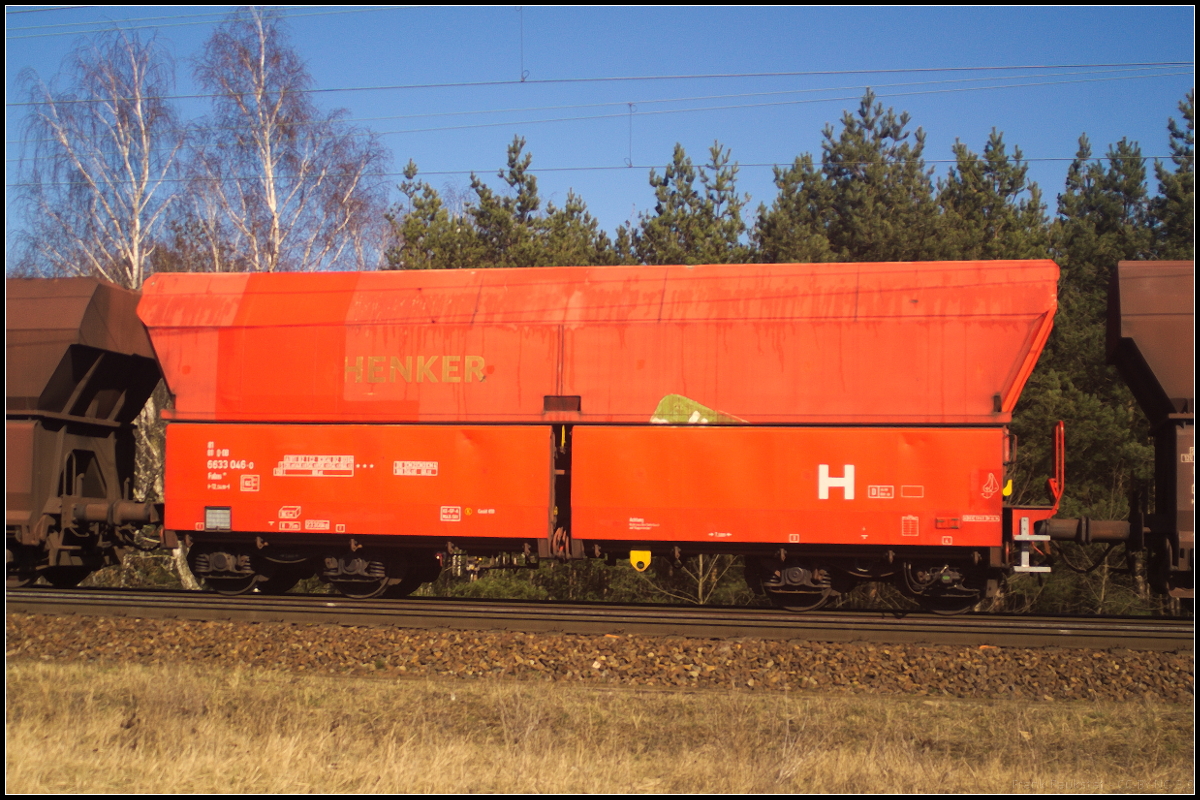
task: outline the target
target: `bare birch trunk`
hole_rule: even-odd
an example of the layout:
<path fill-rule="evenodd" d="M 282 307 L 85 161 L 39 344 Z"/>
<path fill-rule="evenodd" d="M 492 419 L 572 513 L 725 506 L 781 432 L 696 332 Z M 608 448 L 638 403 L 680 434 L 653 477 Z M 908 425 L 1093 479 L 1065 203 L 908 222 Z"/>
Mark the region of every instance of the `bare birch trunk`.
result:
<path fill-rule="evenodd" d="M 169 397 L 164 383 L 160 382 L 139 415 L 136 430 L 135 499 L 142 502 L 161 502 L 164 494 L 165 439 L 165 425 L 160 416 L 160 411 L 169 405 Z M 187 549 L 182 542 L 171 553 L 171 562 L 184 588 L 190 590 L 199 590 L 200 586 L 186 564 Z"/>

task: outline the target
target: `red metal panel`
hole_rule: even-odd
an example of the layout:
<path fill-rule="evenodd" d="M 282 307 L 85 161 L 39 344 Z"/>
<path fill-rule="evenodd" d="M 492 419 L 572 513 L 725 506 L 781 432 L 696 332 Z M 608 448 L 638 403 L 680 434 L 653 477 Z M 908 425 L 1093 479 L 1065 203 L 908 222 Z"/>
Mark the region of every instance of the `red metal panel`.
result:
<path fill-rule="evenodd" d="M 577 427 L 574 431 L 572 525 L 575 539 L 671 542 L 813 544 L 998 546 L 1001 541 L 1003 429 L 957 428 L 761 428 L 656 426 L 652 427 Z"/>
<path fill-rule="evenodd" d="M 552 445 L 549 426 L 504 427 L 213 424 L 174 423 L 167 428 L 166 528 L 181 531 L 203 530 L 205 506 L 230 507 L 234 531 L 405 536 L 546 538 L 551 513 Z"/>
<path fill-rule="evenodd" d="M 645 423 L 656 418 L 682 423 L 695 413 L 713 423 L 1005 423 L 1049 332 L 1055 306 L 1057 267 L 1047 260 L 908 264 L 740 265 L 477 270 L 234 276 L 156 276 L 146 283 L 141 312 L 161 356 L 180 419 L 368 421 L 551 421 Z M 545 411 L 545 396 L 580 396 L 580 412 Z"/>

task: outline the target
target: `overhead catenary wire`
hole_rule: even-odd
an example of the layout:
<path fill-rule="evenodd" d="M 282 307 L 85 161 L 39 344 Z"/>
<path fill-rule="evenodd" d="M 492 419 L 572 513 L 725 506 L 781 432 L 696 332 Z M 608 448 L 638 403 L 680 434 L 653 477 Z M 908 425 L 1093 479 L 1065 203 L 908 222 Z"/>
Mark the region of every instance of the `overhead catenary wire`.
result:
<path fill-rule="evenodd" d="M 379 136 L 415 133 L 436 132 L 516 125 L 622 118 L 629 116 L 628 111 L 606 114 L 499 122 L 452 126 L 446 126 L 374 132 Z M 975 87 L 877 94 L 877 98 L 887 98 L 974 91 L 1035 87 L 1054 85 L 1178 76 L 1192 73 L 1169 73 L 1164 75 L 1146 76 L 1129 76 L 993 86 Z M 840 97 L 703 107 L 695 108 L 650 110 L 636 113 L 643 116 L 719 111 L 859 100 L 859 96 L 844 96 Z M 624 105 L 627 103 L 615 103 L 609 105 Z"/>
<path fill-rule="evenodd" d="M 106 21 L 111 25 L 119 25 L 125 23 L 177 19 L 189 19 L 201 17 L 209 18 L 213 17 L 220 18 L 228 16 L 228 12 L 222 11 L 215 11 L 198 14 L 181 14 L 119 19 Z M 101 24 L 95 20 L 90 20 L 79 22 L 47 23 L 39 25 L 16 27 L 6 27 L 6 31 L 17 31 L 87 26 Z M 292 9 L 306 9 L 321 8 L 321 6 L 275 6 L 274 10 L 282 12 Z M 6 11 L 5 14 L 22 13 L 31 13 L 37 9 L 26 11 Z M 79 35 L 79 31 L 65 31 L 62 35 Z M 335 5 L 329 8 L 340 8 Z M 86 8 L 84 7 L 67 7 L 71 8 Z"/>
<path fill-rule="evenodd" d="M 429 112 L 365 117 L 338 117 L 338 123 L 356 123 L 394 120 L 468 116 L 509 113 L 531 113 L 545 111 L 617 107 L 642 106 L 726 99 L 779 96 L 825 92 L 891 88 L 913 86 L 929 86 L 980 81 L 994 79 L 987 77 L 972 77 L 935 80 L 863 84 L 753 92 L 729 93 L 667 98 L 658 98 L 503 108 Z M 1129 67 L 1125 68 L 1060 73 L 1061 76 L 1102 75 L 1117 72 L 1146 71 L 1155 67 Z M 1156 78 L 1191 74 L 1186 71 L 1126 77 Z M 326 119 L 288 124 L 294 127 L 326 124 Z M 1041 77 L 1037 75 L 1004 76 L 1003 80 L 1026 80 Z M 5 144 L 10 145 L 49 140 L 7 140 Z M 1047 83 L 1033 84 L 1013 84 L 1010 88 L 1028 85 L 1047 85 Z M 237 128 L 217 127 L 212 130 L 241 130 Z M 178 128 L 163 133 L 179 133 Z M 390 132 L 366 131 L 383 135 Z M 48 105 L 53 101 L 43 101 L 40 105 Z"/>
<path fill-rule="evenodd" d="M 340 15 L 395 10 L 406 8 L 402 6 L 381 6 L 370 8 L 346 9 L 306 13 L 292 13 L 281 15 L 289 19 L 318 16 Z M 107 32 L 117 26 L 113 23 L 95 29 L 52 32 L 17 36 L 6 36 L 5 41 L 12 41 L 61 36 L 76 36 Z M 217 20 L 209 19 L 201 21 L 134 26 L 119 26 L 120 31 L 129 31 L 214 24 Z M 182 15 L 175 17 L 146 18 L 146 19 L 157 19 L 184 18 L 188 16 L 211 16 L 220 18 L 229 17 L 228 13 L 215 13 L 204 15 Z M 65 23 L 61 25 L 74 24 L 84 24 L 99 25 L 103 23 L 94 21 L 87 23 Z M 302 6 L 292 6 L 296 9 L 307 8 Z"/>
<path fill-rule="evenodd" d="M 820 91 L 841 91 L 871 89 L 868 85 L 830 88 L 785 90 L 732 95 L 715 95 L 655 100 L 571 104 L 567 106 L 551 106 L 522 109 L 468 110 L 464 112 L 437 112 L 368 118 L 376 120 L 395 119 L 418 119 L 481 114 L 498 114 L 544 110 L 626 107 L 624 111 L 607 114 L 590 114 L 547 119 L 509 120 L 494 122 L 476 122 L 466 125 L 453 125 L 385 131 L 362 130 L 336 134 L 336 136 L 399 136 L 403 134 L 477 130 L 483 128 L 613 119 L 633 119 L 635 107 L 658 103 L 688 102 L 712 99 L 807 94 Z M 874 95 L 881 98 L 944 94 L 952 92 L 1032 88 L 1044 86 L 1186 76 L 1191 72 L 1169 72 L 1135 76 L 1114 76 L 1106 78 L 1084 78 L 1069 80 L 1045 80 L 1035 83 L 1006 84 L 987 86 L 962 86 L 952 89 L 934 89 L 921 91 L 891 92 Z M 786 106 L 859 100 L 858 96 L 818 97 L 811 100 L 782 101 L 766 103 L 741 103 L 730 106 L 712 106 L 697 108 L 652 109 L 636 113 L 643 116 L 695 113 Z M 919 82 L 888 84 L 882 86 L 914 86 L 969 82 L 986 78 L 959 78 L 932 82 Z M 51 139 L 21 140 L 12 138 L 5 145 L 37 144 Z M 338 119 L 339 124 L 367 120 Z M 306 125 L 324 125 L 328 120 L 322 119 Z M 5 163 L 18 163 L 20 158 L 6 158 Z M 163 134 L 181 134 L 182 130 L 171 130 Z M 1013 79 L 1025 79 L 1035 76 L 1018 76 Z"/>
<path fill-rule="evenodd" d="M 5 9 L 5 15 L 11 15 L 37 13 L 41 13 L 70 10 L 78 10 L 92 8 L 94 6 L 59 6 L 55 7 L 48 7 L 29 9 Z"/>
<path fill-rule="evenodd" d="M 843 70 L 663 75 L 511 80 L 471 81 L 296 89 L 291 91 L 300 94 L 316 94 L 460 88 L 477 88 L 528 85 L 563 85 L 597 83 L 642 82 L 681 80 L 702 80 L 745 79 L 775 77 L 815 77 L 849 75 L 924 74 L 944 72 L 991 72 L 1009 70 L 1049 70 L 1136 67 L 1156 67 L 1165 68 L 1194 67 L 1194 61 L 1180 62 L 1138 62 L 1047 65 L 1029 65 Z M 211 99 L 231 95 L 219 92 L 146 96 L 142 100 L 197 99 Z M 80 104 L 109 102 L 112 98 L 105 100 L 78 98 L 60 102 Z M 5 103 L 10 108 L 40 105 L 40 102 Z"/>

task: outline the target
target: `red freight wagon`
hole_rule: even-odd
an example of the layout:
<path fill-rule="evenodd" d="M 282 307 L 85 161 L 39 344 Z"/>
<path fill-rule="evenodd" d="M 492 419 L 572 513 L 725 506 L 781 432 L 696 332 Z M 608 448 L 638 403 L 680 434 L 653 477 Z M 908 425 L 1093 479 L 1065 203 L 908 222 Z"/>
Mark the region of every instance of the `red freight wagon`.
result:
<path fill-rule="evenodd" d="M 167 528 L 191 535 L 198 573 L 228 591 L 277 588 L 312 570 L 354 595 L 409 590 L 432 572 L 433 554 L 453 544 L 482 552 L 517 549 L 564 557 L 624 554 L 643 566 L 652 553 L 730 552 L 744 555 L 772 595 L 793 606 L 815 605 L 853 580 L 893 575 L 915 593 L 949 605 L 976 598 L 1004 566 L 1005 495 L 1006 423 L 1052 327 L 1058 270 L 1049 260 L 939 263 L 733 265 L 246 275 L 159 274 L 147 281 L 140 310 L 176 403 L 168 433 Z M 1028 526 L 1049 512 L 1023 511 Z"/>

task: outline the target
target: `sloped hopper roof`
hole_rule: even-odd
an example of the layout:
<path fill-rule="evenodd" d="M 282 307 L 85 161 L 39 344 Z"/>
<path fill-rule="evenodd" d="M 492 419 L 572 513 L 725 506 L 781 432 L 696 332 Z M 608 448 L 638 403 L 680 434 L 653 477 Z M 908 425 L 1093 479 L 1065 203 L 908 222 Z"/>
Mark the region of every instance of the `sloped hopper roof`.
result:
<path fill-rule="evenodd" d="M 367 273 L 157 274 L 145 283 L 140 309 L 175 401 L 174 418 L 192 420 L 374 422 L 572 422 L 599 424 L 687 423 L 694 418 L 712 424 L 1006 424 L 1051 329 L 1059 270 L 1053 262 L 1044 260 L 868 264 L 778 264 L 384 271 Z"/>
<path fill-rule="evenodd" d="M 101 401 L 98 407 L 74 407 L 95 391 L 137 384 L 135 395 L 147 395 L 159 378 L 150 341 L 135 313 L 140 294 L 94 278 L 69 278 L 61 279 L 6 279 L 6 410 L 10 412 L 39 410 L 79 416 L 108 418 L 105 408 L 121 421 L 131 419 L 145 402 L 145 397 L 128 396 L 121 403 Z M 76 391 L 84 381 L 94 388 L 87 392 Z M 114 355 L 97 359 L 100 351 Z"/>
<path fill-rule="evenodd" d="M 1194 261 L 1124 261 L 1119 263 L 1110 293 L 1108 328 L 1108 360 L 1116 365 L 1146 413 L 1153 420 L 1171 413 L 1190 412 L 1194 405 Z"/>

